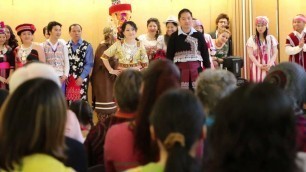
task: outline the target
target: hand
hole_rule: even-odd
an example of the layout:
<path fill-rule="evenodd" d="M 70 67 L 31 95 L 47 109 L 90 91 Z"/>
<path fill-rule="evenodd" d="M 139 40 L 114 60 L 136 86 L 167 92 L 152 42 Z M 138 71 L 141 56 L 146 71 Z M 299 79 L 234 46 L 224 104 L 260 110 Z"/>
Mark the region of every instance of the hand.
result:
<path fill-rule="evenodd" d="M 299 43 L 299 47 L 302 48 L 303 48 L 305 41 L 304 39 L 301 39 Z"/>
<path fill-rule="evenodd" d="M 219 63 L 223 63 L 224 60 L 222 58 L 218 58 L 217 60 Z"/>
<path fill-rule="evenodd" d="M 64 75 L 60 77 L 60 82 L 63 83 L 67 80 L 67 76 Z"/>
<path fill-rule="evenodd" d="M 113 75 L 114 75 L 118 76 L 121 72 L 121 70 L 111 70 L 109 73 Z"/>
<path fill-rule="evenodd" d="M 138 71 L 141 71 L 142 67 L 143 66 L 139 65 L 135 67 L 130 68 Z"/>
<path fill-rule="evenodd" d="M 7 84 L 9 84 L 10 79 L 10 75 L 6 80 Z"/>
<path fill-rule="evenodd" d="M 262 69 L 260 70 L 269 71 L 270 67 L 269 65 L 264 64 L 263 66 L 262 64 L 260 68 Z"/>
<path fill-rule="evenodd" d="M 76 85 L 81 86 L 83 82 L 83 78 L 82 77 L 78 77 L 76 80 Z"/>
<path fill-rule="evenodd" d="M 6 83 L 8 83 L 7 79 L 3 78 L 5 77 L 0 77 L 0 81 L 5 84 Z"/>

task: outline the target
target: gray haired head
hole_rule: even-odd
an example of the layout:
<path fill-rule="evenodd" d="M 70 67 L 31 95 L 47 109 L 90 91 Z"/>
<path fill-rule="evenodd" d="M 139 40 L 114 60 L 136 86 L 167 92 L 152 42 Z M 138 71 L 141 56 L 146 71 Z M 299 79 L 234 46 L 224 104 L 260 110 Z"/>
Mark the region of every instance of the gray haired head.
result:
<path fill-rule="evenodd" d="M 284 90 L 287 94 L 293 98 L 296 103 L 300 106 L 304 103 L 306 102 L 306 75 L 305 71 L 303 67 L 295 63 L 289 62 L 284 62 L 272 68 L 271 69 L 268 74 L 264 80 L 264 82 L 272 83 L 273 84 L 279 87 Z"/>
<path fill-rule="evenodd" d="M 211 69 L 206 70 L 200 74 L 196 81 L 196 88 L 195 93 L 199 98 L 201 101 L 204 108 L 207 113 L 207 114 L 211 114 L 211 112 L 219 101 L 219 100 L 228 95 L 236 88 L 237 80 L 233 74 L 231 72 L 224 70 L 219 69 L 215 70 Z"/>

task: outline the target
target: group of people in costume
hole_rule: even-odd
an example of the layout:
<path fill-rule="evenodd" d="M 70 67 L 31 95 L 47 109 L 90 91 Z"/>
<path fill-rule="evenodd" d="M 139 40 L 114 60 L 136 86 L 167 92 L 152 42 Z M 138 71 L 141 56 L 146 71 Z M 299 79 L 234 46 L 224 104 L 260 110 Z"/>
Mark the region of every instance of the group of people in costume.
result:
<path fill-rule="evenodd" d="M 121 4 L 119 0 L 113 0 L 109 12 L 115 25 L 103 28 L 104 40 L 100 43 L 94 53 L 90 43 L 82 39 L 82 26 L 76 23 L 69 26 L 69 34 L 71 38 L 67 42 L 61 38 L 62 24 L 56 21 L 50 21 L 43 30 L 46 41 L 36 44 L 33 39 L 37 28 L 32 24 L 26 23 L 18 25 L 15 30 L 21 41 L 19 45 L 11 28 L 1 21 L 0 26 L 0 88 L 9 89 L 10 77 L 17 69 L 24 69 L 31 63 L 46 63 L 55 70 L 55 84 L 47 79 L 36 79 L 18 83 L 22 86 L 14 93 L 3 111 L 14 113 L 12 109 L 6 107 L 18 100 L 19 105 L 23 104 L 17 97 L 25 97 L 28 101 L 32 97 L 47 95 L 39 85 L 49 86 L 46 90 L 54 91 L 55 95 L 49 94 L 48 98 L 56 100 L 51 103 L 43 102 L 45 112 L 52 115 L 55 106 L 61 107 L 58 111 L 58 127 L 50 129 L 57 133 L 63 133 L 67 114 L 65 98 L 69 103 L 78 100 L 88 101 L 88 84 L 92 82 L 92 98 L 93 108 L 97 114 L 98 122 L 94 125 L 90 116 L 93 112 L 88 108 L 91 128 L 84 142 L 89 167 L 99 165 L 108 172 L 117 171 L 201 171 L 197 161 L 202 160 L 209 171 L 226 171 L 227 164 L 221 164 L 229 158 L 241 163 L 245 158 L 239 159 L 240 153 L 244 154 L 248 147 L 244 150 L 236 150 L 237 146 L 227 143 L 226 135 L 233 134 L 233 139 L 237 132 L 226 128 L 227 122 L 237 123 L 237 130 L 246 131 L 251 124 L 249 118 L 259 115 L 258 125 L 274 126 L 275 130 L 254 130 L 267 137 L 271 134 L 282 141 L 274 146 L 282 151 L 274 151 L 270 156 L 275 156 L 262 163 L 254 156 L 255 162 L 267 168 L 274 167 L 269 162 L 281 160 L 277 153 L 284 151 L 289 154 L 296 151 L 296 144 L 300 151 L 304 151 L 304 133 L 295 135 L 296 126 L 305 133 L 304 119 L 300 112 L 305 101 L 292 95 L 295 105 L 291 104 L 291 99 L 285 100 L 283 92 L 267 84 L 271 82 L 281 85 L 290 82 L 301 82 L 295 85 L 302 85 L 306 83 L 306 44 L 306 17 L 299 13 L 292 21 L 294 31 L 287 36 L 285 50 L 289 57 L 290 64 L 277 66 L 278 43 L 275 37 L 269 33 L 269 19 L 265 16 L 259 16 L 255 18 L 256 33 L 248 38 L 246 46 L 247 54 L 250 61 L 250 81 L 256 83 L 265 81 L 265 84 L 247 86 L 236 90 L 237 79 L 228 71 L 222 69 L 224 59 L 233 55 L 233 44 L 229 27 L 230 21 L 228 15 L 221 13 L 216 20 L 216 31 L 207 34 L 201 21 L 195 18 L 190 10 L 185 8 L 180 10 L 177 17 L 171 15 L 164 21 L 166 33 L 162 34 L 160 21 L 154 17 L 147 19 L 147 33 L 137 36 L 138 26 L 131 20 L 131 4 Z M 27 168 L 18 158 L 11 158 L 4 163 L 5 156 L 0 156 L 0 169 L 10 170 Z M 58 160 L 65 159 L 63 137 L 59 134 L 53 138 L 61 139 L 55 152 L 52 144 L 45 154 L 53 154 Z M 288 156 L 283 168 L 295 169 L 294 158 Z M 283 121 L 288 131 L 281 133 L 274 121 Z M 4 135 L 14 125 L 1 125 L 0 135 Z M 298 72 L 300 78 L 293 81 L 288 77 Z M 209 132 L 207 148 L 202 144 L 206 138 L 206 128 Z M 3 137 L 3 144 L 0 143 L 1 150 L 10 143 Z M 237 103 L 244 105 L 235 112 L 231 110 Z M 6 114 L 0 123 L 9 122 L 11 117 Z M 217 145 L 224 137 L 224 148 Z M 289 146 L 283 149 L 278 147 L 281 143 Z M 262 101 L 258 98 L 259 92 L 266 100 Z M 248 142 L 250 137 L 242 138 L 240 143 L 244 141 Z M 251 115 L 246 115 L 247 110 L 253 110 Z M 29 91 L 29 94 L 23 94 L 21 89 Z M 230 154 L 222 153 L 223 148 L 227 150 Z M 238 156 L 232 158 L 234 149 Z M 66 167 L 59 163 L 60 167 L 69 171 Z M 31 87 L 40 93 L 31 92 Z M 36 110 L 27 100 L 27 105 Z M 260 146 L 253 149 L 260 150 L 261 143 L 257 142 Z M 281 112 L 283 116 L 272 116 Z M 242 119 L 245 123 L 238 123 L 238 119 Z M 271 111 L 270 115 L 262 113 Z M 261 108 L 253 107 L 253 103 Z M 275 98 L 284 101 L 274 101 Z M 289 72 L 285 69 L 289 66 Z M 16 112 L 16 116 L 22 114 Z M 273 108 L 280 106 L 280 109 Z M 16 124 L 21 124 L 16 120 Z"/>

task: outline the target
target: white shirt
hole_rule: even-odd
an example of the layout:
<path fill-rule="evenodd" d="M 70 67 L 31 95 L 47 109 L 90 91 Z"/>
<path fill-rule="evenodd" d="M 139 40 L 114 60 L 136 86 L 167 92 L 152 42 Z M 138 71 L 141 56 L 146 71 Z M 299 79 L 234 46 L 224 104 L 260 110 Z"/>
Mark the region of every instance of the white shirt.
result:
<path fill-rule="evenodd" d="M 182 35 L 181 34 L 185 35 L 189 35 L 189 36 L 193 34 L 194 32 L 198 32 L 192 27 L 190 32 L 188 34 L 184 32 L 183 31 L 180 26 L 178 29 L 178 35 Z"/>

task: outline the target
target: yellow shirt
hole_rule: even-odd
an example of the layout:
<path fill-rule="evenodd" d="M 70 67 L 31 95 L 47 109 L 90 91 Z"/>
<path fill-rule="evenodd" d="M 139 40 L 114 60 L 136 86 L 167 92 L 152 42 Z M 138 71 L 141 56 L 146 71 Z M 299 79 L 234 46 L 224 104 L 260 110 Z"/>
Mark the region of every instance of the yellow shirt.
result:
<path fill-rule="evenodd" d="M 15 167 L 15 170 L 13 171 L 32 172 L 73 172 L 76 171 L 71 168 L 67 167 L 63 164 L 63 163 L 56 159 L 48 155 L 44 154 L 34 154 L 24 157 L 22 160 L 22 166 L 20 167 Z"/>

